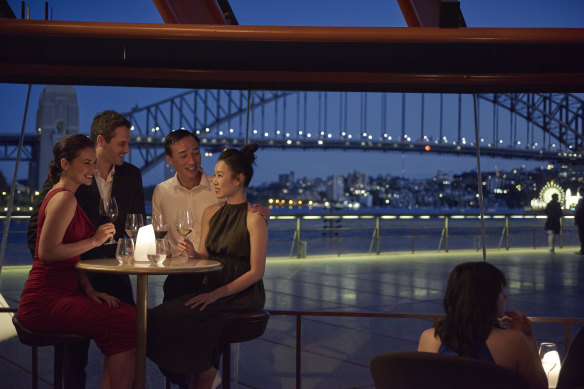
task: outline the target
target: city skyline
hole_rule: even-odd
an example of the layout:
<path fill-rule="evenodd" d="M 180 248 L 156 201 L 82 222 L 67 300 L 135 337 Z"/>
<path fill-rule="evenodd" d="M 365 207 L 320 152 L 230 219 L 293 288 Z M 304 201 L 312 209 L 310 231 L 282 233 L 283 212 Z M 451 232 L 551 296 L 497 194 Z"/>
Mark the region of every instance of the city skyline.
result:
<path fill-rule="evenodd" d="M 277 180 L 278 174 L 294 170 L 297 175 L 312 177 L 349 173 L 356 167 L 373 175 L 388 174 L 417 178 L 431 177 L 438 170 L 456 172 L 477 166 L 473 157 L 431 156 L 416 154 L 340 151 L 328 151 L 324 158 L 322 152 L 314 151 L 297 152 L 274 150 L 259 150 L 254 184 Z M 348 1 L 323 1 L 316 5 L 308 1 L 299 1 L 292 4 L 264 1 L 255 2 L 232 0 L 231 4 L 240 24 L 351 26 L 375 26 L 404 27 L 405 23 L 396 1 L 371 1 L 364 5 Z M 528 7 L 523 1 L 506 1 L 499 0 L 484 4 L 460 2 L 468 27 L 583 27 L 584 3 L 575 0 L 565 1 L 560 5 L 552 7 L 546 2 L 539 0 L 530 2 Z M 105 109 L 114 109 L 123 113 L 137 105 L 142 106 L 181 93 L 182 89 L 109 87 L 103 86 L 76 86 L 80 108 L 79 126 L 82 133 L 87 133 L 91 120 L 96 113 Z M 58 20 L 69 20 L 162 23 L 161 19 L 153 4 L 148 2 L 124 1 L 116 3 L 84 4 L 63 0 L 49 5 L 53 10 L 53 19 Z M 26 96 L 26 85 L 0 84 L 0 102 L 4 115 L 1 132 L 17 134 L 20 130 Z M 541 162 L 482 158 L 482 170 L 509 169 L 523 165 L 530 168 L 545 164 Z M 37 101 L 44 85 L 33 85 L 26 127 L 27 134 L 34 131 Z M 28 3 L 31 7 L 31 17 L 41 19 L 45 2 L 33 1 Z M 158 173 L 145 175 L 145 182 L 153 184 L 162 180 L 162 167 Z M 1 169 L 8 180 L 12 178 L 14 164 L 4 162 Z M 214 158 L 204 160 L 203 166 L 207 172 L 212 172 Z M 20 9 L 20 1 L 10 0 L 9 3 L 16 12 Z M 23 178 L 27 170 L 21 166 L 18 177 Z"/>

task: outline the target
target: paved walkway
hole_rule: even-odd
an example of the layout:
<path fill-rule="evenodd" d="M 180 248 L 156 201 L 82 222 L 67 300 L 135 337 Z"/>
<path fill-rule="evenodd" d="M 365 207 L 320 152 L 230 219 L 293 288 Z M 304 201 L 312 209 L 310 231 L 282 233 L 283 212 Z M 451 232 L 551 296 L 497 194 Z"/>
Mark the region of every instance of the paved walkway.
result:
<path fill-rule="evenodd" d="M 269 258 L 264 280 L 267 293 L 266 309 L 365 312 L 424 313 L 442 313 L 442 297 L 449 272 L 458 262 L 482 260 L 482 253 L 473 250 L 447 253 L 427 252 L 380 255 L 353 255 L 317 257 L 302 259 Z M 418 337 L 422 330 L 431 326 L 429 320 L 363 318 L 309 317 L 302 320 L 302 388 L 373 388 L 368 366 L 371 357 L 381 352 L 416 349 Z M 552 255 L 541 249 L 494 250 L 487 253 L 487 259 L 504 271 L 508 279 L 508 307 L 527 312 L 530 316 L 563 317 L 584 317 L 584 258 L 574 254 L 575 248 L 570 246 Z M 273 316 L 263 337 L 240 345 L 239 388 L 259 388 L 274 389 L 295 387 L 295 345 L 296 323 L 293 317 Z M 8 385 L 13 389 L 30 387 L 30 350 L 14 338 L 0 342 L 0 386 Z M 24 267 L 7 267 L 2 270 L 0 290 L 11 306 L 16 306 L 28 269 Z M 539 341 L 553 341 L 563 350 L 563 325 L 535 323 L 535 331 Z M 92 344 L 88 373 L 88 388 L 99 388 L 102 356 Z M 52 380 L 52 349 L 41 348 L 40 355 L 41 388 L 47 388 Z M 164 277 L 150 277 L 149 300 L 151 307 L 161 301 Z M 154 364 L 148 363 L 148 388 L 163 388 L 163 378 Z"/>

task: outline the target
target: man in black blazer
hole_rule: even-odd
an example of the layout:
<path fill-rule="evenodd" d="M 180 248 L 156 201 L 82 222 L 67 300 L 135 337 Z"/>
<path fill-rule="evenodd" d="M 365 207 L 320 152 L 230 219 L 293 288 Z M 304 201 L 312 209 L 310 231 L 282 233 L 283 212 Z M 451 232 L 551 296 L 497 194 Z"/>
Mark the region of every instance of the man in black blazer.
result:
<path fill-rule="evenodd" d="M 96 228 L 108 221 L 98 213 L 100 198 L 114 196 L 118 205 L 118 216 L 114 223 L 116 230 L 115 240 L 125 236 L 125 225 L 126 215 L 132 213 L 145 215 L 144 194 L 141 173 L 137 167 L 122 160 L 129 151 L 130 131 L 131 123 L 116 111 L 104 111 L 95 116 L 91 126 L 91 138 L 95 143 L 97 159 L 97 169 L 91 186 L 81 185 L 75 194 L 79 204 Z M 66 347 L 64 359 L 64 389 L 85 387 L 85 371 L 89 342 L 73 347 Z M 94 289 L 112 295 L 129 304 L 135 305 L 129 275 L 87 273 Z M 54 183 L 47 180 L 29 221 L 27 237 L 29 248 L 34 257 L 36 240 L 38 213 L 42 201 Z M 81 255 L 81 259 L 108 258 L 115 258 L 116 244 L 110 244 L 97 247 Z"/>

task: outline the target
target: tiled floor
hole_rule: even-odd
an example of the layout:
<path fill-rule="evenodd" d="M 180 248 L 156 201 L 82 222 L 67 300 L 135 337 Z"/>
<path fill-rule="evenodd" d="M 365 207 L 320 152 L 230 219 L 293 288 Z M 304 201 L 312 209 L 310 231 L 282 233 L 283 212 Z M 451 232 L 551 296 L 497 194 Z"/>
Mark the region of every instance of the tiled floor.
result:
<path fill-rule="evenodd" d="M 276 258 L 269 259 L 264 280 L 267 292 L 267 310 L 300 310 L 414 313 L 442 313 L 442 297 L 448 274 L 455 264 L 471 260 L 482 260 L 482 253 L 473 250 L 447 253 L 424 252 L 375 256 L 357 255 L 338 257 L 310 257 L 304 260 Z M 368 366 L 372 356 L 385 351 L 415 350 L 420 332 L 432 324 L 426 320 L 403 319 L 308 317 L 302 320 L 302 388 L 373 388 Z M 560 317 L 584 317 L 584 258 L 574 254 L 575 247 L 561 249 L 553 256 L 541 249 L 533 250 L 489 251 L 486 258 L 504 271 L 508 279 L 508 307 L 524 311 L 533 316 Z M 241 345 L 239 369 L 239 388 L 295 388 L 295 357 L 296 323 L 294 317 L 272 316 L 264 337 Z M 29 387 L 30 350 L 13 338 L 0 343 L 0 383 L 10 383 L 11 388 Z M 16 306 L 28 269 L 21 267 L 7 267 L 2 270 L 1 291 L 11 306 Z M 535 323 L 535 330 L 539 341 L 554 341 L 563 352 L 563 325 Z M 102 357 L 97 349 L 92 345 L 87 388 L 99 388 Z M 41 352 L 40 366 L 44 388 L 52 379 L 52 359 L 50 349 L 44 348 Z M 150 277 L 149 300 L 151 307 L 161 300 L 163 277 Z M 150 388 L 163 388 L 163 379 L 155 366 L 149 363 L 147 381 Z"/>

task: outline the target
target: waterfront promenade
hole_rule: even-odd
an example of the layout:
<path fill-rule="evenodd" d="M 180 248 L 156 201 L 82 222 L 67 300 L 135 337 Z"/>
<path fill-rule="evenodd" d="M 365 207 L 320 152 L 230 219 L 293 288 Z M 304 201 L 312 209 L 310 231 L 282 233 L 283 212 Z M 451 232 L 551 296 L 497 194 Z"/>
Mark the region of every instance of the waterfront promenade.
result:
<path fill-rule="evenodd" d="M 393 253 L 377 255 L 310 256 L 305 259 L 269 258 L 264 279 L 267 296 L 266 310 L 284 310 L 439 314 L 443 312 L 441 302 L 448 274 L 455 264 L 470 260 L 482 260 L 482 251 L 465 250 L 446 253 L 433 251 Z M 416 349 L 418 337 L 422 330 L 432 325 L 431 320 L 372 318 L 329 317 L 304 317 L 302 321 L 302 388 L 373 388 L 368 366 L 371 358 L 380 352 Z M 576 246 L 560 248 L 554 256 L 542 248 L 534 249 L 488 250 L 487 259 L 504 271 L 508 279 L 507 306 L 540 317 L 584 317 L 584 258 L 574 254 Z M 291 316 L 272 316 L 263 337 L 240 345 L 239 388 L 295 388 L 295 362 L 296 318 Z M 31 350 L 14 338 L 0 342 L 0 383 L 14 389 L 30 387 L 30 372 Z M 16 307 L 29 267 L 15 266 L 2 269 L 0 289 L 10 306 Z M 563 324 L 534 323 L 538 341 L 554 341 L 563 353 Z M 99 388 L 102 356 L 92 343 L 88 374 L 88 388 Z M 40 348 L 41 388 L 48 388 L 52 378 L 52 348 Z M 152 307 L 161 301 L 164 276 L 153 276 L 149 284 L 149 302 Z M 148 363 L 148 388 L 164 388 L 164 381 L 155 365 Z M 572 330 L 573 336 L 580 327 L 575 325 Z"/>

